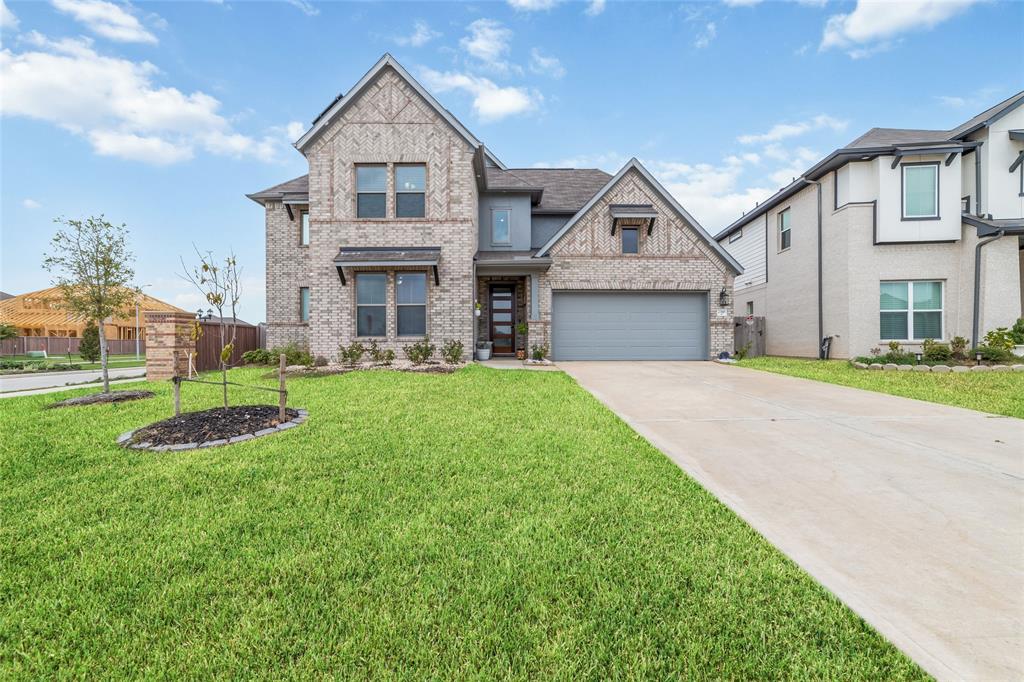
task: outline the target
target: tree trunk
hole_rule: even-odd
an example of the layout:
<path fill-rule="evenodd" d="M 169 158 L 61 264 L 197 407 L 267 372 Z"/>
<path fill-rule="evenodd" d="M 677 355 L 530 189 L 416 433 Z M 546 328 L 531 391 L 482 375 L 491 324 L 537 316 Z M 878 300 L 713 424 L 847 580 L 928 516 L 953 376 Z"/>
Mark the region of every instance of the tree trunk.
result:
<path fill-rule="evenodd" d="M 223 315 L 222 311 L 218 308 L 219 321 L 219 327 L 221 354 L 222 383 L 223 397 L 223 405 L 224 409 L 228 409 L 227 371 L 228 366 L 223 357 L 223 350 L 225 346 L 225 335 L 224 330 Z"/>
<path fill-rule="evenodd" d="M 98 324 L 98 331 L 100 350 L 100 355 L 103 390 L 104 394 L 110 392 L 108 369 L 108 362 L 107 341 L 105 335 L 105 325 L 101 319 Z"/>

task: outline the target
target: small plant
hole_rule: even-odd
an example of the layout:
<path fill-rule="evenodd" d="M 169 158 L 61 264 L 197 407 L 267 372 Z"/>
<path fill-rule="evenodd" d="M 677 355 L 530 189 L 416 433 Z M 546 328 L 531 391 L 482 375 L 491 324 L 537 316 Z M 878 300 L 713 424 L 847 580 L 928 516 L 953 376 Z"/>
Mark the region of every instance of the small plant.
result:
<path fill-rule="evenodd" d="M 272 356 L 270 351 L 266 349 L 253 349 L 243 353 L 241 357 L 243 364 L 268 365 L 272 364 L 273 361 Z"/>
<path fill-rule="evenodd" d="M 974 355 L 980 354 L 982 361 L 988 362 L 999 363 L 1007 362 L 1015 357 L 1011 351 L 1004 347 L 988 345 L 980 345 L 973 350 Z"/>
<path fill-rule="evenodd" d="M 928 361 L 939 362 L 944 362 L 950 360 L 952 356 L 950 348 L 947 344 L 941 343 L 931 339 L 925 339 L 922 344 L 922 354 L 924 359 Z"/>
<path fill-rule="evenodd" d="M 750 350 L 752 344 L 749 342 L 742 347 L 734 351 L 734 357 L 738 360 L 742 360 L 746 357 Z"/>
<path fill-rule="evenodd" d="M 963 361 L 967 356 L 968 340 L 961 336 L 954 336 L 950 342 L 950 349 L 952 358 Z"/>
<path fill-rule="evenodd" d="M 415 365 L 421 365 L 427 363 L 433 355 L 436 349 L 434 345 L 429 343 L 429 337 L 424 337 L 424 339 L 413 344 L 404 346 L 403 350 L 409 360 Z"/>
<path fill-rule="evenodd" d="M 985 346 L 1007 349 L 1011 351 L 1015 344 L 1013 337 L 1009 329 L 1005 327 L 999 327 L 988 332 L 984 338 Z"/>
<path fill-rule="evenodd" d="M 314 367 L 324 367 L 328 365 L 328 361 L 327 358 L 321 355 L 317 355 L 314 360 Z"/>
<path fill-rule="evenodd" d="M 343 345 L 339 346 L 339 357 L 342 363 L 352 367 L 359 363 L 366 351 L 365 347 L 359 341 L 354 341 L 347 346 Z"/>
<path fill-rule="evenodd" d="M 893 340 L 888 343 L 889 351 L 882 357 L 887 363 L 900 364 L 914 364 L 915 360 L 912 354 L 905 351 L 899 341 Z"/>
<path fill-rule="evenodd" d="M 304 347 L 293 341 L 283 346 L 271 349 L 269 352 L 270 357 L 267 364 L 276 364 L 278 358 L 280 354 L 285 354 L 286 358 L 286 365 L 290 366 L 295 365 L 312 366 L 314 361 L 308 350 Z"/>
<path fill-rule="evenodd" d="M 454 365 L 459 363 L 462 359 L 464 351 L 464 344 L 460 341 L 452 339 L 445 342 L 442 347 L 442 356 L 446 363 Z"/>
<path fill-rule="evenodd" d="M 395 358 L 395 352 L 390 349 L 382 349 L 376 339 L 371 340 L 367 348 L 367 353 L 370 359 L 373 363 L 387 366 L 392 364 Z"/>
<path fill-rule="evenodd" d="M 82 338 L 79 347 L 79 355 L 85 360 L 89 362 L 97 362 L 100 358 L 100 350 L 99 331 L 97 326 L 94 322 L 90 320 L 83 329 Z"/>
<path fill-rule="evenodd" d="M 531 356 L 533 360 L 541 361 L 547 357 L 549 350 L 546 344 L 533 344 L 531 347 Z"/>
<path fill-rule="evenodd" d="M 873 357 L 877 358 L 881 353 L 881 349 L 878 347 L 874 347 L 869 350 L 870 355 Z"/>
<path fill-rule="evenodd" d="M 898 342 L 900 341 L 892 340 L 888 344 L 889 352 L 898 354 L 903 352 L 902 345 Z"/>
<path fill-rule="evenodd" d="M 1015 345 L 1024 345 L 1024 317 L 1018 318 L 1010 330 L 1010 333 Z"/>

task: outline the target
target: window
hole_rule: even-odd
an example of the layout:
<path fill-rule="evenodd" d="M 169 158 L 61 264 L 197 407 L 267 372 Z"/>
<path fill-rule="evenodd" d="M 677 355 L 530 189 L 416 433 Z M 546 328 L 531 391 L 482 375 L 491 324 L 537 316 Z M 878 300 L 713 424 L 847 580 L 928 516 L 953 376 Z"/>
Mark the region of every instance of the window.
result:
<path fill-rule="evenodd" d="M 938 163 L 928 163 L 926 164 L 906 164 L 902 166 L 902 219 L 933 219 L 939 217 L 938 208 Z"/>
<path fill-rule="evenodd" d="M 357 273 L 356 278 L 357 316 L 357 336 L 363 337 L 376 336 L 386 336 L 386 273 Z"/>
<path fill-rule="evenodd" d="M 746 304 L 746 315 L 751 317 L 754 313 L 754 306 L 753 301 L 747 301 Z"/>
<path fill-rule="evenodd" d="M 880 340 L 908 340 L 937 339 L 943 338 L 943 283 L 939 281 L 893 281 L 880 283 Z"/>
<path fill-rule="evenodd" d="M 386 194 L 387 170 L 385 165 L 362 165 L 356 167 L 357 203 L 357 218 L 383 218 L 386 214 Z"/>
<path fill-rule="evenodd" d="M 511 244 L 510 219 L 510 209 L 494 209 L 491 214 L 492 244 Z"/>
<path fill-rule="evenodd" d="M 300 321 L 305 323 L 309 321 L 310 301 L 310 289 L 307 287 L 300 287 Z"/>
<path fill-rule="evenodd" d="M 778 214 L 779 246 L 779 250 L 782 251 L 789 249 L 791 245 L 791 222 L 790 210 L 788 208 Z"/>
<path fill-rule="evenodd" d="M 627 254 L 637 254 L 639 251 L 639 229 L 634 227 L 625 227 L 621 229 L 622 249 L 622 253 Z"/>
<path fill-rule="evenodd" d="M 422 336 L 426 334 L 426 274 L 401 272 L 396 275 L 396 283 L 397 331 L 399 336 Z"/>
<path fill-rule="evenodd" d="M 742 236 L 742 229 L 730 235 L 729 240 L 728 238 L 729 244 L 739 240 Z"/>
<path fill-rule="evenodd" d="M 416 217 L 421 218 L 425 216 L 425 179 L 426 169 L 425 165 L 400 165 L 395 167 L 395 196 L 396 216 L 401 218 Z"/>
<path fill-rule="evenodd" d="M 307 211 L 300 211 L 300 245 L 309 245 L 310 239 L 310 234 L 309 215 Z"/>

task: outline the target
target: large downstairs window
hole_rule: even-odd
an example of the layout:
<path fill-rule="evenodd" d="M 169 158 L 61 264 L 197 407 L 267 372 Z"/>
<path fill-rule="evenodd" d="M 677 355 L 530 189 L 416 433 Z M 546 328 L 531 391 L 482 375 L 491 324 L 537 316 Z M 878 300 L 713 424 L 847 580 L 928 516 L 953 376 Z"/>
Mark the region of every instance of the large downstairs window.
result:
<path fill-rule="evenodd" d="M 880 283 L 880 340 L 910 340 L 939 339 L 943 338 L 943 283 L 939 281 L 889 281 Z"/>
<path fill-rule="evenodd" d="M 939 167 L 938 163 L 925 163 L 923 164 L 906 164 L 902 166 L 902 219 L 908 220 L 935 219 L 939 217 L 938 204 L 938 179 Z"/>
<path fill-rule="evenodd" d="M 398 272 L 395 281 L 397 317 L 397 332 L 399 336 L 424 336 L 426 332 L 426 273 L 418 272 Z"/>
<path fill-rule="evenodd" d="M 425 216 L 425 192 L 426 170 L 425 165 L 399 165 L 395 167 L 395 212 L 397 218 L 421 218 Z"/>
<path fill-rule="evenodd" d="M 386 307 L 387 275 L 383 273 L 357 273 L 356 278 L 357 318 L 357 336 L 364 337 L 381 337 L 386 336 Z"/>
<path fill-rule="evenodd" d="M 386 165 L 361 165 L 356 167 L 357 211 L 357 218 L 384 218 L 386 214 L 387 170 Z"/>

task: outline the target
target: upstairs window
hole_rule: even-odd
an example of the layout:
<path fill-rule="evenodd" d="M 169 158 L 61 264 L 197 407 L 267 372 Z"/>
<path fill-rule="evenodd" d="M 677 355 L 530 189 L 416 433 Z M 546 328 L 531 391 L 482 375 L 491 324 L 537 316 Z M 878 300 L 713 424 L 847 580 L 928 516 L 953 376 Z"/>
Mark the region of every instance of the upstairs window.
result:
<path fill-rule="evenodd" d="M 880 283 L 880 340 L 910 340 L 943 339 L 943 283 L 939 281 L 892 281 Z"/>
<path fill-rule="evenodd" d="M 385 165 L 361 165 L 356 167 L 357 211 L 357 218 L 384 218 L 386 214 L 387 169 Z"/>
<path fill-rule="evenodd" d="M 785 251 L 791 247 L 791 212 L 788 208 L 778 214 L 779 247 L 779 251 Z"/>
<path fill-rule="evenodd" d="M 742 237 L 743 234 L 742 229 L 730 235 L 728 240 L 730 244 L 738 240 Z"/>
<path fill-rule="evenodd" d="M 401 272 L 396 275 L 395 285 L 396 293 L 397 323 L 397 332 L 399 336 L 424 336 L 426 332 L 426 273 L 418 272 Z"/>
<path fill-rule="evenodd" d="M 395 195 L 396 217 L 403 218 L 420 218 L 425 217 L 425 182 L 426 166 L 422 165 L 399 165 L 395 167 Z"/>
<path fill-rule="evenodd" d="M 624 227 L 621 229 L 622 251 L 623 254 L 637 254 L 639 251 L 639 229 L 635 227 Z"/>
<path fill-rule="evenodd" d="M 902 216 L 903 220 L 924 219 L 935 219 L 939 218 L 938 205 L 938 179 L 939 167 L 938 163 L 928 163 L 924 164 L 906 164 L 902 166 Z"/>
<path fill-rule="evenodd" d="M 385 273 L 357 273 L 356 278 L 357 318 L 357 337 L 382 337 L 386 335 L 386 303 L 387 277 Z"/>
<path fill-rule="evenodd" d="M 300 287 L 300 321 L 304 323 L 309 322 L 310 308 L 310 289 L 307 287 Z"/>
<path fill-rule="evenodd" d="M 506 245 L 511 243 L 510 217 L 510 209 L 493 209 L 491 215 L 492 239 L 492 244 L 501 245 Z"/>
<path fill-rule="evenodd" d="M 300 211 L 300 245 L 309 245 L 310 241 L 310 230 L 309 215 L 308 211 Z"/>

